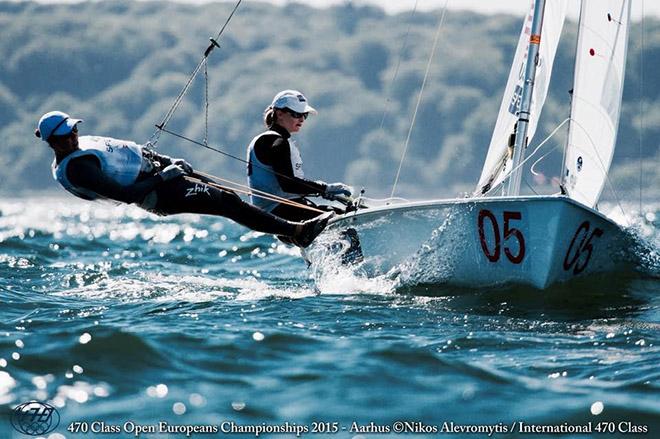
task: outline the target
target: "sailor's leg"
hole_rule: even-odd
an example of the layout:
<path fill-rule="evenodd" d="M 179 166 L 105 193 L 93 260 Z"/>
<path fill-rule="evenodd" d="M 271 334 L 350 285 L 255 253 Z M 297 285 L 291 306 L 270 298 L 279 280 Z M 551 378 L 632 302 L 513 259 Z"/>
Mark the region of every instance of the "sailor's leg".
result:
<path fill-rule="evenodd" d="M 226 191 L 182 177 L 166 182 L 157 190 L 157 199 L 156 206 L 153 210 L 162 214 L 192 213 L 213 215 L 226 217 L 248 228 L 265 233 L 281 235 L 292 237 L 296 234 L 296 224 L 280 218 L 241 200 L 239 196 L 232 192 Z"/>

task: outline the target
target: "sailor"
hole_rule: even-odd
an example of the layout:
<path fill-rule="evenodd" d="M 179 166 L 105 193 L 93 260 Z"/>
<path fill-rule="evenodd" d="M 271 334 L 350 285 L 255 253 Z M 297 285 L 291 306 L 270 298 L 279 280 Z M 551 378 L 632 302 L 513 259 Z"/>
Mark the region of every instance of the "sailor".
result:
<path fill-rule="evenodd" d="M 297 90 L 285 90 L 278 93 L 264 112 L 264 122 L 268 130 L 253 138 L 247 149 L 248 172 L 248 183 L 251 188 L 323 210 L 334 210 L 331 206 L 318 206 L 306 197 L 311 196 L 320 196 L 327 199 L 332 199 L 341 195 L 349 197 L 354 193 L 352 187 L 340 182 L 328 184 L 322 181 L 313 181 L 304 177 L 302 158 L 299 150 L 290 135 L 300 131 L 309 114 L 317 114 L 316 110 L 310 106 L 305 96 Z M 311 218 L 314 212 L 293 205 L 281 203 L 254 194 L 249 197 L 253 204 L 282 218 L 298 221 Z"/>
<path fill-rule="evenodd" d="M 187 161 L 159 154 L 134 142 L 106 137 L 78 136 L 78 125 L 83 120 L 71 118 L 68 114 L 58 111 L 45 113 L 40 119 L 35 134 L 53 149 L 55 156 L 52 167 L 53 177 L 68 191 L 76 196 L 87 200 L 108 199 L 126 203 L 134 203 L 151 212 L 161 215 L 192 213 L 223 216 L 251 229 L 266 233 L 286 236 L 295 244 L 305 248 L 325 227 L 330 216 L 326 214 L 304 222 L 292 222 L 284 220 L 244 201 L 232 191 L 219 189 L 206 178 L 196 173 Z"/>

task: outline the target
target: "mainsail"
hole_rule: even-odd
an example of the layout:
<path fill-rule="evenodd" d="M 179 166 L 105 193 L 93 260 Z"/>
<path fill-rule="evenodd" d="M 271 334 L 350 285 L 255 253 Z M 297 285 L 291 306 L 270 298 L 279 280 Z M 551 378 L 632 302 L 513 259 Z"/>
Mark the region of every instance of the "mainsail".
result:
<path fill-rule="evenodd" d="M 597 203 L 603 188 L 612 159 L 616 141 L 624 79 L 631 2 L 627 0 L 583 0 L 581 8 L 570 125 L 568 140 L 562 178 L 562 186 L 571 198 L 593 208 Z"/>
<path fill-rule="evenodd" d="M 522 95 L 524 76 L 534 11 L 534 0 L 532 6 L 523 26 L 512 66 L 485 162 L 477 188 L 476 194 L 483 194 L 500 183 L 511 171 L 511 158 L 509 152 L 509 140 L 514 130 L 518 117 Z M 541 34 L 540 57 L 537 67 L 528 128 L 528 140 L 533 137 L 548 90 L 552 68 L 566 13 L 567 5 L 567 0 L 554 0 L 546 3 L 543 29 Z"/>

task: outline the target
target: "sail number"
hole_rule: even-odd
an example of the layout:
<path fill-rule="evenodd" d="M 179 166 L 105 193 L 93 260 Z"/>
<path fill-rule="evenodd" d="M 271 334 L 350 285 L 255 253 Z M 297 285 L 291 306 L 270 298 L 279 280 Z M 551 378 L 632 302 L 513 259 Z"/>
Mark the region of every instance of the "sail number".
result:
<path fill-rule="evenodd" d="M 525 254 L 525 241 L 523 233 L 520 229 L 513 227 L 513 222 L 521 220 L 523 215 L 519 212 L 507 211 L 502 212 L 503 228 L 503 232 L 501 236 L 500 229 L 497 218 L 490 210 L 482 209 L 478 215 L 478 231 L 482 249 L 487 259 L 491 262 L 498 262 L 501 256 L 502 250 L 502 242 L 504 242 L 503 252 L 508 260 L 514 264 L 519 264 L 523 261 Z M 486 222 L 488 222 L 494 238 L 494 244 L 489 244 L 486 238 Z M 512 240 L 518 243 L 512 245 Z M 512 251 L 517 249 L 517 252 Z"/>
<path fill-rule="evenodd" d="M 596 227 L 590 232 L 590 221 L 584 221 L 577 229 L 573 237 L 569 246 L 563 262 L 563 267 L 565 271 L 573 270 L 573 274 L 576 275 L 582 272 L 587 266 L 591 257 L 593 249 L 592 244 L 592 240 L 594 237 L 598 238 L 603 235 L 603 230 Z M 580 256 L 585 253 L 587 254 L 582 263 L 580 263 Z M 577 246 L 578 237 L 581 237 Z"/>

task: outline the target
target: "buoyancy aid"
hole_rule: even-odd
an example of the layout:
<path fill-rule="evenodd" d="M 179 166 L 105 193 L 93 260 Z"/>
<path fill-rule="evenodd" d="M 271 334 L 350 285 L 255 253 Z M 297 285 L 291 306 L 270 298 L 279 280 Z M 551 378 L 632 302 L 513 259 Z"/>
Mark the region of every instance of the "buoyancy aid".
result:
<path fill-rule="evenodd" d="M 53 176 L 66 190 L 83 199 L 94 200 L 103 197 L 94 191 L 73 185 L 67 177 L 67 166 L 73 159 L 85 156 L 94 156 L 99 160 L 102 173 L 122 186 L 129 186 L 135 183 L 141 171 L 151 165 L 143 158 L 142 147 L 134 142 L 106 137 L 88 136 L 80 136 L 79 141 L 79 150 L 68 155 L 59 164 L 54 161 L 52 165 Z"/>
<path fill-rule="evenodd" d="M 250 188 L 265 192 L 269 194 L 288 199 L 300 198 L 300 194 L 286 192 L 282 188 L 277 178 L 277 176 L 272 166 L 262 163 L 258 158 L 255 152 L 255 145 L 261 137 L 268 135 L 283 136 L 274 130 L 270 130 L 260 134 L 253 138 L 247 149 L 247 160 L 249 164 L 248 177 L 248 183 Z M 294 141 L 289 139 L 291 166 L 295 177 L 304 178 L 301 154 Z M 270 212 L 278 205 L 278 202 L 255 195 L 250 194 L 250 202 L 258 207 Z"/>

